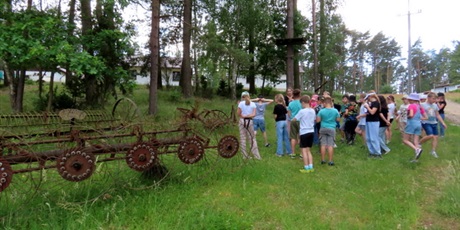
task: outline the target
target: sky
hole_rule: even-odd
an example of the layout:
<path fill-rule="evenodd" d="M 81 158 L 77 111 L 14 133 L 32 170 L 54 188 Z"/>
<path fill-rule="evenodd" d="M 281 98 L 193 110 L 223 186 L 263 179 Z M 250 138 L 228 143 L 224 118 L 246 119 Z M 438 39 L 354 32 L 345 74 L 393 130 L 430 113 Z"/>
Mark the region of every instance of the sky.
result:
<path fill-rule="evenodd" d="M 342 0 L 343 2 L 337 11 L 342 17 L 347 28 L 361 32 L 370 31 L 371 37 L 381 31 L 385 36 L 395 39 L 402 48 L 402 55 L 407 57 L 408 45 L 408 12 L 411 11 L 411 43 L 413 44 L 420 38 L 422 42 L 422 46 L 424 50 L 429 50 L 433 49 L 437 51 L 443 47 L 453 48 L 452 40 L 460 41 L 460 31 L 457 24 L 460 20 L 460 13 L 457 12 L 460 8 L 460 0 L 356 0 Z M 311 18 L 311 0 L 298 0 L 298 8 L 306 17 Z"/>

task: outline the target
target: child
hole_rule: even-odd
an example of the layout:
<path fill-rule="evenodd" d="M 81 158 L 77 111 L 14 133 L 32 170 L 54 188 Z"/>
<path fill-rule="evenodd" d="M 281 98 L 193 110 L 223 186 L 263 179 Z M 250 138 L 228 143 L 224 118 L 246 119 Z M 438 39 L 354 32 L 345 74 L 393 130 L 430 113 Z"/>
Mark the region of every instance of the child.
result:
<path fill-rule="evenodd" d="M 431 155 L 436 158 L 438 158 L 436 151 L 438 140 L 438 122 L 442 124 L 445 130 L 447 127 L 439 113 L 439 109 L 436 103 L 437 97 L 435 93 L 431 92 L 427 96 L 426 102 L 421 104 L 422 108 L 426 111 L 427 115 L 427 120 L 422 120 L 422 126 L 425 131 L 426 135 L 420 141 L 420 145 L 427 141 L 432 140 L 432 146 Z"/>
<path fill-rule="evenodd" d="M 415 159 L 411 162 L 416 162 L 420 157 L 423 150 L 422 148 L 419 148 L 419 137 L 421 134 L 421 120 L 425 119 L 425 113 L 424 109 L 420 107 L 418 103 L 420 99 L 419 95 L 415 93 L 411 93 L 407 98 L 409 102 L 407 119 L 407 123 L 405 128 L 405 132 L 403 138 L 404 144 L 415 150 Z M 413 138 L 413 142 L 409 141 Z"/>
<path fill-rule="evenodd" d="M 302 108 L 300 101 L 301 91 L 298 89 L 294 89 L 293 94 L 293 99 L 289 104 L 288 109 L 288 113 L 290 117 L 290 121 L 291 119 L 289 130 L 291 143 L 291 147 L 292 151 L 291 158 L 295 158 L 296 157 L 295 152 L 295 148 L 298 142 L 300 125 L 298 121 L 292 121 L 292 120 Z"/>
<path fill-rule="evenodd" d="M 360 106 L 359 114 L 357 117 L 357 118 L 359 121 L 357 126 L 355 130 L 356 133 L 362 137 L 364 144 L 366 143 L 366 137 L 365 133 L 366 123 L 366 119 L 367 111 L 364 105 L 364 99 L 366 95 L 363 92 L 361 95 L 360 93 L 360 98 L 358 102 L 358 103 Z"/>
<path fill-rule="evenodd" d="M 345 123 L 344 128 L 346 140 L 346 143 L 350 145 L 354 144 L 355 136 L 356 135 L 355 130 L 357 126 L 358 122 L 357 117 L 358 113 L 356 101 L 356 97 L 354 95 L 350 95 L 349 98 L 349 102 L 348 106 L 345 111 L 344 116 L 345 120 L 344 125 Z"/>
<path fill-rule="evenodd" d="M 444 109 L 447 104 L 445 100 L 445 94 L 441 92 L 440 92 L 436 95 L 438 95 L 438 99 L 437 104 L 439 108 L 439 111 L 438 111 L 442 119 L 445 120 L 445 116 Z M 439 123 L 439 133 L 440 137 L 444 137 L 445 133 L 444 127 Z"/>
<path fill-rule="evenodd" d="M 366 142 L 369 152 L 369 157 L 373 157 L 382 158 L 381 153 L 379 133 L 379 120 L 380 102 L 378 96 L 374 92 L 370 92 L 365 98 L 366 102 L 364 104 L 367 111 L 366 120 Z"/>
<path fill-rule="evenodd" d="M 403 95 L 402 99 L 403 103 L 398 110 L 396 120 L 398 121 L 398 125 L 400 133 L 403 134 L 407 123 L 407 110 L 409 105 L 408 96 L 409 95 Z"/>
<path fill-rule="evenodd" d="M 340 111 L 340 114 L 343 118 L 346 110 L 349 106 L 349 96 L 350 95 L 346 94 L 342 96 L 342 103 Z M 343 119 L 343 121 L 339 128 L 341 137 L 341 142 L 344 142 L 345 140 L 345 119 Z"/>
<path fill-rule="evenodd" d="M 390 120 L 389 109 L 387 103 L 384 96 L 383 95 L 379 95 L 379 100 L 381 103 L 379 117 L 379 129 L 380 149 L 384 151 L 384 155 L 389 153 L 391 149 L 387 146 L 386 133 L 386 132 L 391 123 L 390 124 Z"/>
<path fill-rule="evenodd" d="M 334 166 L 335 164 L 333 160 L 333 156 L 334 142 L 336 132 L 335 127 L 336 129 L 336 122 L 340 121 L 340 115 L 338 111 L 333 107 L 332 99 L 329 97 L 325 97 L 323 103 L 325 107 L 318 112 L 317 116 L 316 121 L 321 123 L 320 132 L 320 139 L 321 145 L 320 149 L 321 153 L 321 165 L 326 163 L 325 159 L 326 149 L 327 148 L 329 155 L 329 161 L 328 166 Z"/>
<path fill-rule="evenodd" d="M 313 160 L 311 152 L 311 148 L 313 144 L 314 133 L 315 117 L 315 111 L 310 106 L 310 97 L 306 95 L 301 97 L 300 101 L 303 109 L 299 111 L 295 117 L 294 117 L 293 121 L 300 121 L 300 132 L 299 130 L 300 138 L 300 146 L 304 163 L 304 168 L 299 171 L 305 173 L 309 173 L 314 171 L 313 166 Z"/>
<path fill-rule="evenodd" d="M 395 117 L 396 103 L 393 95 L 389 95 L 386 101 L 388 106 L 388 110 L 390 125 L 387 126 L 387 130 L 385 131 L 386 137 L 386 144 L 390 143 L 392 136 L 392 134 L 391 125 Z"/>
<path fill-rule="evenodd" d="M 266 99 L 261 95 L 259 95 L 257 99 L 253 99 L 250 101 L 256 102 L 256 115 L 253 119 L 254 129 L 254 135 L 256 135 L 259 128 L 262 133 L 264 138 L 265 143 L 265 147 L 269 147 L 270 145 L 268 142 L 266 133 L 264 116 L 265 114 L 266 106 L 272 103 L 274 101 L 270 99 Z"/>
<path fill-rule="evenodd" d="M 283 150 L 283 143 L 284 143 L 286 150 L 287 154 L 290 155 L 292 154 L 287 125 L 287 111 L 284 98 L 282 94 L 278 94 L 275 96 L 275 100 L 276 104 L 274 108 L 273 113 L 275 117 L 276 124 L 277 142 L 276 156 L 281 157 L 284 155 Z"/>
<path fill-rule="evenodd" d="M 242 93 L 241 97 L 243 100 L 239 102 L 238 107 L 237 113 L 240 118 L 239 122 L 240 142 L 240 148 L 242 152 L 244 159 L 252 159 L 248 156 L 246 148 L 246 143 L 247 141 L 251 143 L 251 151 L 255 158 L 259 160 L 261 159 L 258 149 L 257 144 L 254 133 L 254 128 L 252 119 L 256 114 L 256 106 L 254 102 L 251 102 L 249 93 L 245 91 Z"/>

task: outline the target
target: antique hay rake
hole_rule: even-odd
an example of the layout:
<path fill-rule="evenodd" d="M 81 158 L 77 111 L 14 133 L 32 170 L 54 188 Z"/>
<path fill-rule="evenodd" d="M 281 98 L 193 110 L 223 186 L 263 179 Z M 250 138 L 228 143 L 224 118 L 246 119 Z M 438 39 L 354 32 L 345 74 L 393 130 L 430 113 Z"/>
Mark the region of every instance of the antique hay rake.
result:
<path fill-rule="evenodd" d="M 129 99 L 123 98 L 116 102 L 110 114 L 104 111 L 83 111 L 71 109 L 63 110 L 58 113 L 33 113 L 14 115 L 0 115 L 0 202 L 9 201 L 13 199 L 26 199 L 40 191 L 44 191 L 53 185 L 45 185 L 52 179 L 60 176 L 64 181 L 77 182 L 103 180 L 101 174 L 111 174 L 110 178 L 132 177 L 132 174 L 122 170 L 122 164 L 127 164 L 131 171 L 147 173 L 167 161 L 171 162 L 176 155 L 183 164 L 194 164 L 201 161 L 205 157 L 207 149 L 222 159 L 232 158 L 238 152 L 239 146 L 238 140 L 234 135 L 222 134 L 218 129 L 231 123 L 227 115 L 220 111 L 203 112 L 200 116 L 203 129 L 198 130 L 192 125 L 186 109 L 178 109 L 182 114 L 183 120 L 177 124 L 169 125 L 169 129 L 158 130 L 143 123 L 136 123 L 139 114 L 136 104 Z M 208 137 L 212 133 L 216 133 L 222 137 L 214 140 Z M 14 190 L 20 190 L 27 194 L 21 194 Z M 108 166 L 108 162 L 115 162 L 116 164 Z M 59 176 L 54 176 L 52 172 L 57 172 Z M 106 172 L 100 169 L 106 167 Z M 63 185 L 56 185 L 62 189 Z"/>

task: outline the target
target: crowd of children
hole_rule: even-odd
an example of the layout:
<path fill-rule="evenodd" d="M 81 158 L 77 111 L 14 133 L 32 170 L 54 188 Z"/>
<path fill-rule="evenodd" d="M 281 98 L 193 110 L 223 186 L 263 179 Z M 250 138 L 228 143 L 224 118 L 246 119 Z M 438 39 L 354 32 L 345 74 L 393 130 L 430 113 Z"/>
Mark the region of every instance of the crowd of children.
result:
<path fill-rule="evenodd" d="M 246 149 L 246 142 L 251 143 L 251 152 L 256 159 L 261 159 L 256 142 L 256 131 L 260 130 L 263 135 L 266 147 L 270 147 L 266 134 L 264 117 L 267 105 L 275 101 L 273 112 L 276 124 L 276 135 L 277 139 L 276 156 L 288 155 L 292 158 L 298 157 L 303 158 L 304 167 L 299 172 L 309 173 L 314 171 L 311 149 L 314 144 L 320 144 L 321 164 L 335 165 L 333 158 L 336 141 L 336 129 L 340 133 L 341 141 L 349 145 L 355 144 L 356 134 L 362 137 L 363 142 L 367 148 L 370 158 L 380 158 L 391 151 L 388 145 L 392 138 L 391 124 L 396 120 L 398 128 L 402 135 L 403 143 L 414 150 L 414 162 L 419 159 L 423 151 L 421 144 L 431 141 L 431 156 L 438 158 L 436 150 L 439 134 L 444 135 L 444 131 L 447 127 L 444 121 L 444 109 L 446 105 L 443 94 L 430 93 L 421 95 L 414 93 L 402 97 L 402 103 L 398 109 L 394 98 L 391 94 L 386 98 L 382 95 L 378 95 L 373 91 L 359 95 L 358 101 L 354 95 L 343 95 L 341 105 L 336 104 L 326 91 L 322 95 L 302 96 L 300 90 L 288 88 L 287 95 L 277 94 L 274 100 L 266 99 L 261 95 L 256 99 L 251 100 L 248 92 L 243 92 L 241 101 L 238 105 L 238 109 L 241 144 L 240 145 L 244 158 L 250 158 Z M 296 146 L 300 147 L 301 154 L 295 155 Z M 420 140 L 423 130 L 425 134 Z M 328 156 L 326 161 L 326 152 Z"/>

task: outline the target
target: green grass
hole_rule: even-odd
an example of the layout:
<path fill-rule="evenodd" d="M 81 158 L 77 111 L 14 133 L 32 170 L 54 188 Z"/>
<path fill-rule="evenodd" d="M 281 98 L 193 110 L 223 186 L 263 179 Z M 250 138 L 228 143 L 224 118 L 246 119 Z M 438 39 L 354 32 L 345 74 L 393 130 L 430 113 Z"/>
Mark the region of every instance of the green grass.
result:
<path fill-rule="evenodd" d="M 301 159 L 279 158 L 275 156 L 276 138 L 274 123 L 271 113 L 274 105 L 269 105 L 266 115 L 267 130 L 271 148 L 263 147 L 263 137 L 257 136 L 263 161 L 242 161 L 240 153 L 232 159 L 225 160 L 215 157 L 216 153 L 213 149 L 206 150 L 206 159 L 194 165 L 184 165 L 173 154 L 164 159 L 165 165 L 169 170 L 169 176 L 158 184 L 141 177 L 140 173 L 130 170 L 123 161 L 107 163 L 89 179 L 80 183 L 66 182 L 58 176 L 55 169 L 47 170 L 43 185 L 34 198 L 16 198 L 18 202 L 24 199 L 27 204 L 16 207 L 4 194 L 12 194 L 14 189 L 21 189 L 20 185 L 13 186 L 0 195 L 0 209 L 3 216 L 0 220 L 0 226 L 5 229 L 460 229 L 460 151 L 457 146 L 460 135 L 460 127 L 450 125 L 445 138 L 441 139 L 438 148 L 439 160 L 428 155 L 429 143 L 424 145 L 425 151 L 418 164 L 408 163 L 414 152 L 402 144 L 399 133 L 394 131 L 393 141 L 388 146 L 393 150 L 382 160 L 368 159 L 366 149 L 359 144 L 350 147 L 339 142 L 335 152 L 336 166 L 319 165 L 318 147 L 313 148 L 315 172 L 308 174 L 299 173 L 302 163 Z M 194 99 L 177 101 L 177 92 L 163 92 L 159 96 L 159 114 L 155 117 L 144 116 L 146 121 L 155 121 L 154 125 L 145 128 L 165 129 L 173 127 L 179 116 L 176 107 L 190 108 L 195 103 Z M 223 110 L 228 113 L 235 102 L 215 98 L 211 100 L 199 100 L 202 108 Z M 140 89 L 133 97 L 143 113 L 147 110 L 148 95 Z M 236 129 L 225 129 L 221 134 L 236 133 Z M 215 141 L 218 134 L 205 133 Z M 13 180 L 17 179 L 26 174 L 15 174 Z M 22 179 L 26 189 L 29 181 Z"/>

